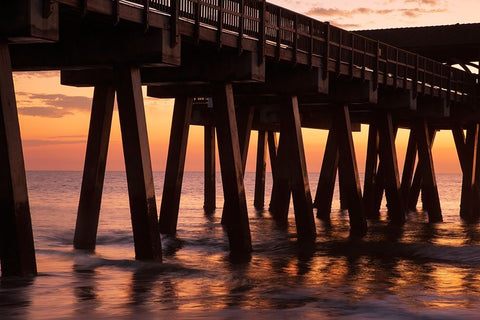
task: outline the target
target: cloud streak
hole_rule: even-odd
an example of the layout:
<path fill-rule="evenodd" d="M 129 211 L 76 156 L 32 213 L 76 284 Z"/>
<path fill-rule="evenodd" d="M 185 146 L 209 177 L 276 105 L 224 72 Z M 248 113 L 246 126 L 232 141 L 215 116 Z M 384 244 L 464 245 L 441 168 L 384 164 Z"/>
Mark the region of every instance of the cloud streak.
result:
<path fill-rule="evenodd" d="M 61 118 L 69 115 L 73 115 L 78 112 L 89 112 L 91 108 L 91 98 L 82 96 L 70 96 L 59 94 L 40 94 L 34 93 L 18 92 L 17 94 L 18 110 L 19 114 L 27 116 L 32 116 L 52 118 Z"/>
<path fill-rule="evenodd" d="M 383 15 L 398 14 L 402 15 L 406 17 L 414 18 L 425 14 L 445 12 L 446 10 L 442 8 L 431 8 L 425 9 L 421 8 L 409 9 L 411 8 L 388 9 L 375 9 L 363 7 L 356 8 L 348 10 L 333 8 L 314 7 L 307 11 L 306 15 L 318 16 L 322 17 L 349 18 L 362 15 L 364 16 L 373 15 Z"/>
<path fill-rule="evenodd" d="M 82 144 L 86 143 L 86 138 L 82 139 L 74 140 L 50 139 L 26 139 L 22 141 L 22 145 L 25 147 L 38 147 L 42 146 L 61 145 Z"/>

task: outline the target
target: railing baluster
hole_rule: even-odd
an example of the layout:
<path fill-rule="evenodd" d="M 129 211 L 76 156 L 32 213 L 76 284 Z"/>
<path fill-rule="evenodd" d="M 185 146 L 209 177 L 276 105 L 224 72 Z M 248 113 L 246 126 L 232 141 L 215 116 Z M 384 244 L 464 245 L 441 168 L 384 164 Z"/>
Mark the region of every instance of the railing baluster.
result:
<path fill-rule="evenodd" d="M 280 61 L 281 48 L 282 36 L 282 31 L 281 27 L 282 21 L 282 8 L 280 7 L 278 7 L 277 22 L 277 34 L 276 53 L 276 57 L 277 61 Z"/>

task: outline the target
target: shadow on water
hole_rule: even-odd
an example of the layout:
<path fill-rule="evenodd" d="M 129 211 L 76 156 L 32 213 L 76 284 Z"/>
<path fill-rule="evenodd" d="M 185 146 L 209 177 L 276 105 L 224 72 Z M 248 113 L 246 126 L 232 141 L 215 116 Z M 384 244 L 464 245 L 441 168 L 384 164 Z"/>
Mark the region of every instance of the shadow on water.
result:
<path fill-rule="evenodd" d="M 6 319 L 16 317 L 27 318 L 28 314 L 28 308 L 31 304 L 31 288 L 35 282 L 34 278 L 26 277 L 28 278 L 18 277 L 10 277 L 6 278 L 2 277 L 0 280 L 0 312 L 1 318 L 5 317 Z"/>

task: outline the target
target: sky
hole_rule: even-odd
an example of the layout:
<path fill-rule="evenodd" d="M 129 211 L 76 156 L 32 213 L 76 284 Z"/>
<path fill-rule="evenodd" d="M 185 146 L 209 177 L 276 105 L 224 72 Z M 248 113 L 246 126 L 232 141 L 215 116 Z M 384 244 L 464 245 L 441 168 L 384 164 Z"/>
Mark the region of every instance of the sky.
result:
<path fill-rule="evenodd" d="M 46 72 L 20 72 L 14 74 L 14 79 L 26 168 L 28 170 L 82 170 L 84 161 L 93 89 L 61 86 L 58 71 Z M 343 0 L 331 1 L 308 0 L 296 1 L 276 0 L 271 2 L 349 30 L 480 22 L 480 0 L 402 0 L 356 1 Z M 173 100 L 148 98 L 144 89 L 145 107 L 153 170 L 158 171 L 165 170 L 173 105 Z M 437 136 L 434 147 L 434 160 L 437 173 L 458 173 L 460 169 L 450 131 L 442 131 Z M 325 130 L 303 129 L 308 171 L 320 171 L 327 134 Z M 203 171 L 203 149 L 203 128 L 192 126 L 190 130 L 186 166 L 187 171 Z M 107 170 L 124 170 L 118 114 L 115 110 L 113 121 L 107 165 Z M 362 125 L 362 131 L 354 134 L 355 145 L 359 170 L 363 172 L 368 128 Z M 401 168 L 408 135 L 408 130 L 400 130 L 396 141 L 400 169 Z M 256 131 L 251 138 L 247 171 L 253 171 L 255 167 Z"/>

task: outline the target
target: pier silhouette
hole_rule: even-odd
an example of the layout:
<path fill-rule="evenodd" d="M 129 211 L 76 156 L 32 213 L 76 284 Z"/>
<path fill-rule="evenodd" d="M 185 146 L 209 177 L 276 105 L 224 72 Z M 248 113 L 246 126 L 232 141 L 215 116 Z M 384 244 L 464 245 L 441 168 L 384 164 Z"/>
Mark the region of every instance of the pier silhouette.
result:
<path fill-rule="evenodd" d="M 460 214 L 466 222 L 476 222 L 480 216 L 480 160 L 477 154 L 480 142 L 479 77 L 466 68 L 476 57 L 430 55 L 432 50 L 420 51 L 419 44 L 388 44 L 379 32 L 351 32 L 269 3 L 257 0 L 17 0 L 0 4 L 0 147 L 1 151 L 0 240 L 2 275 L 36 275 L 35 253 L 12 71 L 61 70 L 61 84 L 94 87 L 90 126 L 74 241 L 75 249 L 95 250 L 96 237 L 114 102 L 117 98 L 127 177 L 136 259 L 161 261 L 162 255 L 160 233 L 174 236 L 176 232 L 189 125 L 202 125 L 205 129 L 205 211 L 215 210 L 215 148 L 218 147 L 224 195 L 222 218 L 232 255 L 249 255 L 252 247 L 243 179 L 251 130 L 258 130 L 255 207 L 261 210 L 265 205 L 265 160 L 268 149 L 273 175 L 272 197 L 268 209 L 279 225 L 286 223 L 291 197 L 293 201 L 298 242 L 307 245 L 315 243 L 316 234 L 314 207 L 319 219 L 329 221 L 334 184 L 338 172 L 343 208 L 348 210 L 351 234 L 362 237 L 367 231 L 367 218 L 378 218 L 381 200 L 385 192 L 390 222 L 400 225 L 405 222 L 407 209 L 415 209 L 421 191 L 430 222 L 443 221 L 431 150 L 436 130 L 452 130 L 463 174 Z M 157 211 L 141 85 L 148 85 L 147 94 L 152 97 L 175 99 L 161 208 Z M 301 127 L 328 129 L 329 133 L 316 195 L 312 198 L 309 185 Z M 362 124 L 370 125 L 363 192 L 360 182 L 352 134 Z M 395 141 L 398 128 L 410 129 L 410 133 L 403 174 L 400 179 Z M 451 53 L 461 44 L 444 41 Z M 464 65 L 465 70 L 456 69 L 452 64 Z M 402 30 L 397 30 L 396 38 L 402 38 Z"/>

